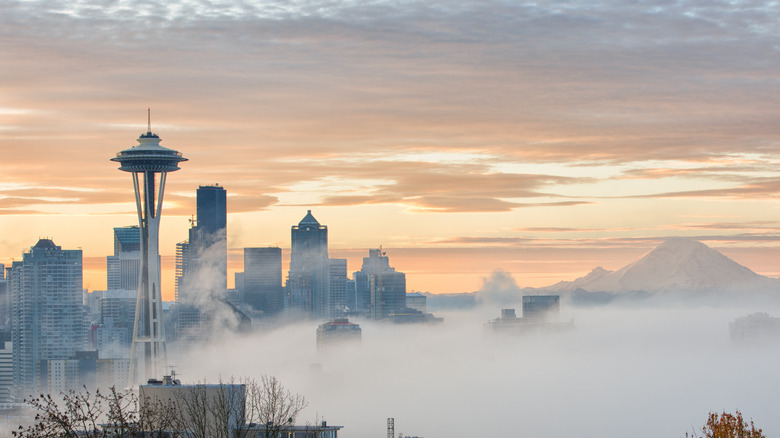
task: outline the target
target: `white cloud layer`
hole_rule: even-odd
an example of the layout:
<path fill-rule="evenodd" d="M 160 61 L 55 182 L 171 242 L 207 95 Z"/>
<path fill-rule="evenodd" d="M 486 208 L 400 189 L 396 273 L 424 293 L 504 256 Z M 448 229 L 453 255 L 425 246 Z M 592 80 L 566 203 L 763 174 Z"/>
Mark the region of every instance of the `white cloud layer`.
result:
<path fill-rule="evenodd" d="M 499 308 L 485 307 L 471 314 L 455 312 L 444 314 L 445 322 L 439 326 L 391 326 L 362 321 L 363 339 L 361 347 L 325 357 L 314 354 L 315 324 L 282 328 L 266 334 L 210 347 L 213 354 L 204 356 L 201 349 L 181 358 L 179 372 L 212 380 L 231 375 L 254 376 L 261 372 L 278 376 L 287 386 L 309 398 L 310 406 L 301 419 L 312 421 L 318 416 L 345 428 L 339 435 L 348 438 L 383 434 L 386 417 L 395 417 L 396 433 L 424 436 L 518 436 L 572 437 L 631 436 L 640 437 L 681 436 L 694 430 L 699 434 L 709 412 L 740 410 L 770 437 L 780 429 L 774 410 L 778 400 L 773 364 L 777 359 L 776 344 L 741 347 L 729 344 L 728 322 L 755 310 L 748 305 L 743 308 L 681 308 L 677 307 L 576 309 L 563 307 L 562 319 L 574 318 L 576 329 L 569 333 L 511 337 L 491 336 L 481 324 L 498 316 Z"/>

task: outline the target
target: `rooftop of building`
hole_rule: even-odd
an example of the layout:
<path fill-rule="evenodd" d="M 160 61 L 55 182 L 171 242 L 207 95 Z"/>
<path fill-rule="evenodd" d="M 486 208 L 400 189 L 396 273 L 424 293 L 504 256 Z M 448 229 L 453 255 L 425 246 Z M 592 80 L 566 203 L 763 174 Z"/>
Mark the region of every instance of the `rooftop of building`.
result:
<path fill-rule="evenodd" d="M 56 249 L 57 245 L 50 239 L 46 238 L 41 238 L 36 244 L 33 248 L 47 248 Z"/>
<path fill-rule="evenodd" d="M 350 322 L 347 318 L 337 318 L 333 320 L 322 324 L 321 323 L 321 327 L 332 326 L 359 326 L 359 324 L 354 323 Z"/>
<path fill-rule="evenodd" d="M 307 213 L 305 217 L 299 222 L 299 226 L 304 225 L 310 225 L 319 226 L 320 224 L 314 217 L 312 214 L 311 210 L 307 210 Z"/>

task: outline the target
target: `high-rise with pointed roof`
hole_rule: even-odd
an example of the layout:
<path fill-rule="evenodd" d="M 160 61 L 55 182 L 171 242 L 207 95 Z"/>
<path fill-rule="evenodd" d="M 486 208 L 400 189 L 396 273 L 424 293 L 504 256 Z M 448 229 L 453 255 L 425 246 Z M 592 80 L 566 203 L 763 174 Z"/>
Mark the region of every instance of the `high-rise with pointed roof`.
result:
<path fill-rule="evenodd" d="M 286 286 L 287 290 L 287 308 L 303 311 L 308 317 L 316 319 L 326 319 L 330 317 L 329 283 L 328 234 L 327 226 L 320 224 L 313 216 L 310 209 L 297 226 L 291 226 L 291 244 L 290 267 Z"/>

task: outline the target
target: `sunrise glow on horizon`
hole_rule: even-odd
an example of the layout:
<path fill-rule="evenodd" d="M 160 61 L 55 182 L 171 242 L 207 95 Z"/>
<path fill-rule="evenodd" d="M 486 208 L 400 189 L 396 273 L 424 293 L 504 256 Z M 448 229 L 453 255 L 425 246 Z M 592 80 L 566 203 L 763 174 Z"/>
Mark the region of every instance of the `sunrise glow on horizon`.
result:
<path fill-rule="evenodd" d="M 384 247 L 393 267 L 407 274 L 408 290 L 448 293 L 473 292 L 497 269 L 511 273 L 519 286 L 544 286 L 582 276 L 598 266 L 614 270 L 630 263 L 671 236 L 687 236 L 707 244 L 762 275 L 780 277 L 780 146 L 777 14 L 737 2 L 725 4 L 592 2 L 586 7 L 564 2 L 330 2 L 325 7 L 311 2 L 148 2 L 133 8 L 125 2 L 9 1 L 0 15 L 0 148 L 0 262 L 7 266 L 44 236 L 66 249 L 83 249 L 85 289 L 105 289 L 105 257 L 112 253 L 112 228 L 137 224 L 132 182 L 109 160 L 147 130 L 147 108 L 151 107 L 151 127 L 165 146 L 182 152 L 189 160 L 168 177 L 160 235 L 164 297 L 173 298 L 173 261 L 176 243 L 186 240 L 198 185 L 218 183 L 227 190 L 229 274 L 242 270 L 242 247 L 279 246 L 289 261 L 290 229 L 310 210 L 329 230 L 330 257 L 348 258 L 348 273 L 358 270 L 370 248 Z"/>

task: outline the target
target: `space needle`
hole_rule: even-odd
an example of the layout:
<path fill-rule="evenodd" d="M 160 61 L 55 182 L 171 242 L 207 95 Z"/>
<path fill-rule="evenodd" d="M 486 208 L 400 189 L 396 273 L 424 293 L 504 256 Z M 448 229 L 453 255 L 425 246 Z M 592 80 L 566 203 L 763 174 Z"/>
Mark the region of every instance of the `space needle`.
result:
<path fill-rule="evenodd" d="M 111 161 L 120 162 L 119 170 L 132 173 L 141 236 L 140 247 L 140 268 L 131 352 L 131 359 L 129 385 L 144 383 L 147 378 L 159 378 L 162 374 L 166 361 L 166 353 L 160 284 L 159 227 L 162 210 L 164 190 L 167 173 L 179 170 L 178 163 L 187 161 L 180 152 L 161 146 L 159 136 L 151 131 L 150 110 L 148 110 L 148 130 L 137 139 L 139 145 L 120 151 Z"/>

